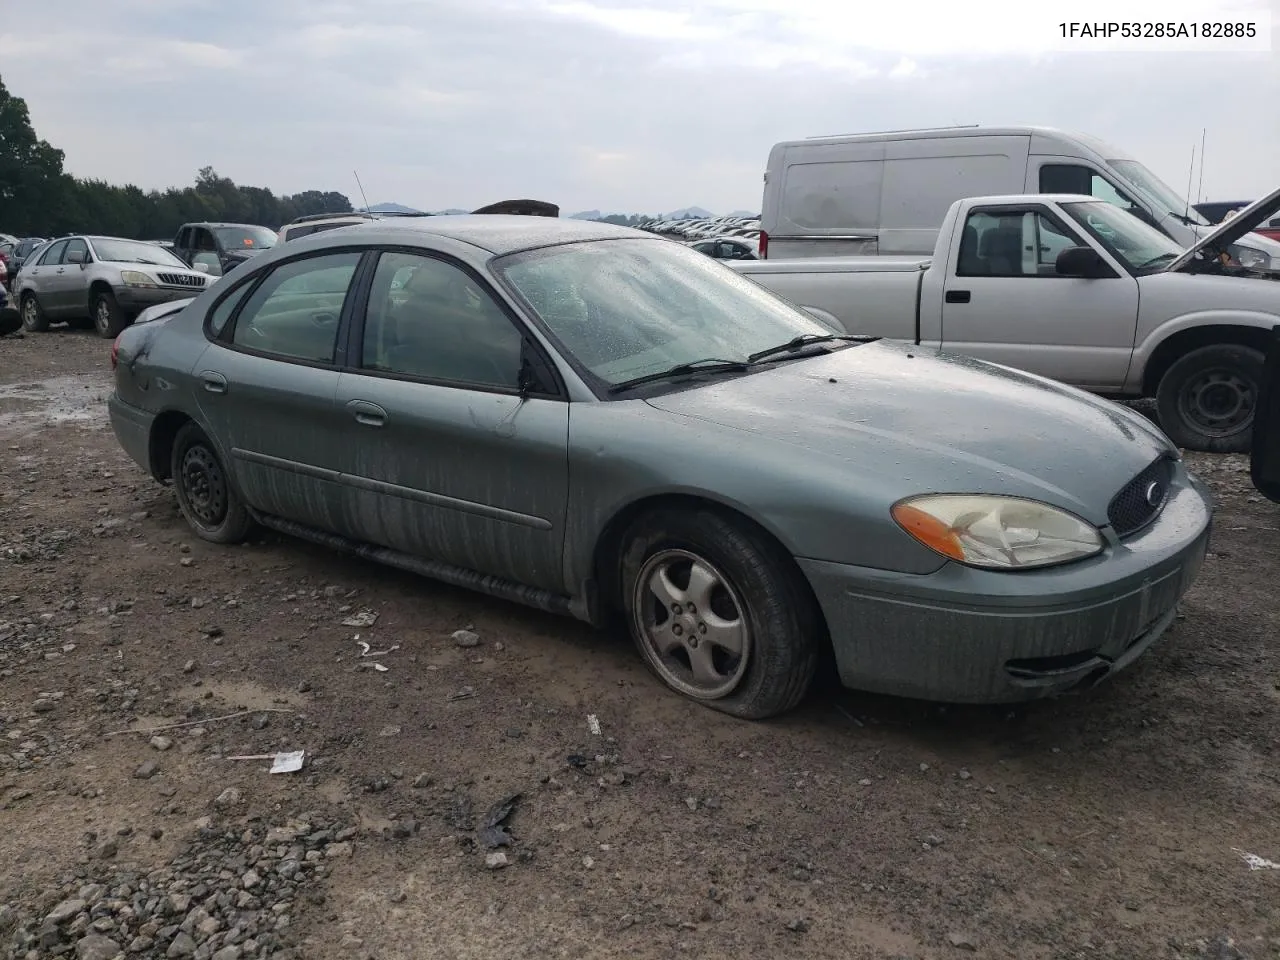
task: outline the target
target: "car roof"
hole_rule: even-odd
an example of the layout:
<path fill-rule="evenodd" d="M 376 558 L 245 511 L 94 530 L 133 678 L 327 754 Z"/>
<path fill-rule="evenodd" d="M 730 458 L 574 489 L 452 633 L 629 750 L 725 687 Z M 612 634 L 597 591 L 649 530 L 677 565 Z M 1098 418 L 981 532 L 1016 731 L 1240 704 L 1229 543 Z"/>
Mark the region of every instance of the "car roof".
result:
<path fill-rule="evenodd" d="M 318 238 L 322 244 L 338 245 L 349 242 L 353 231 L 359 231 L 372 242 L 403 242 L 406 235 L 442 237 L 464 242 L 498 256 L 524 250 L 572 242 L 624 238 L 657 239 L 651 234 L 630 228 L 590 221 L 519 215 L 470 214 L 464 215 L 433 216 L 426 218 L 376 220 L 303 238 L 303 242 Z"/>
<path fill-rule="evenodd" d="M 183 224 L 183 227 L 256 227 L 264 229 L 269 229 L 259 224 L 255 224 L 239 222 L 197 221 L 193 221 Z"/>

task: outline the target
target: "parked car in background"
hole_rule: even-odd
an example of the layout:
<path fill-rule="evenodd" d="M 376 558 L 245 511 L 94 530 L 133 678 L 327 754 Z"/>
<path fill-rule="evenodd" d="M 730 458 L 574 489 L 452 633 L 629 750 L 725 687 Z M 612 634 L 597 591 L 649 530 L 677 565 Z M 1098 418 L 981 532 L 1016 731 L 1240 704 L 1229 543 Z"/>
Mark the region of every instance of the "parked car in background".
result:
<path fill-rule="evenodd" d="M 426 217 L 432 214 L 417 212 L 383 211 L 368 212 L 362 211 L 345 213 L 305 215 L 297 218 L 281 227 L 278 234 L 280 244 L 317 233 L 376 220 L 389 219 L 404 217 Z"/>
<path fill-rule="evenodd" d="M 694 241 L 689 244 L 693 249 L 716 259 L 741 260 L 753 260 L 758 259 L 755 246 L 748 241 L 735 237 L 722 236 L 712 239 Z"/>
<path fill-rule="evenodd" d="M 855 255 L 924 255 L 933 250 L 940 226 L 952 202 L 971 196 L 1035 194 L 1088 194 L 1125 210 L 1166 235 L 1185 250 L 1209 232 L 1212 226 L 1181 196 L 1136 159 L 1110 145 L 1090 137 L 1044 127 L 986 127 L 974 126 L 821 137 L 775 144 L 768 157 L 763 198 L 761 256 L 779 258 Z M 1236 257 L 1245 267 L 1280 269 L 1280 242 L 1254 234 L 1238 238 Z"/>
<path fill-rule="evenodd" d="M 1109 396 L 1156 398 L 1161 426 L 1183 448 L 1221 452 L 1248 450 L 1262 367 L 1262 344 L 1271 325 L 1280 320 L 1280 271 L 1243 268 L 1232 256 L 1242 235 L 1280 208 L 1280 188 L 1214 230 L 1189 251 L 1138 218 L 1106 202 L 1086 196 L 1023 195 L 973 198 L 955 202 L 945 218 L 931 258 L 848 257 L 733 262 L 731 267 L 796 304 L 834 318 L 848 332 L 890 337 L 1001 363 Z"/>
<path fill-rule="evenodd" d="M 74 236 L 49 243 L 26 264 L 12 293 L 20 308 L 24 328 L 32 332 L 47 331 L 50 321 L 65 321 L 74 326 L 94 326 L 102 337 L 116 337 L 145 306 L 188 297 L 211 281 L 203 271 L 191 269 L 171 253 L 144 241 L 92 236 Z"/>
<path fill-rule="evenodd" d="M 275 246 L 279 239 L 275 231 L 260 225 L 206 222 L 185 224 L 179 230 L 173 243 L 173 252 L 186 264 L 192 267 L 203 264 L 211 276 L 221 276 L 252 257 Z"/>
<path fill-rule="evenodd" d="M 1169 626 L 1205 555 L 1211 511 L 1208 491 L 1188 475 L 1175 447 L 1141 414 L 1045 379 L 965 358 L 926 356 L 909 344 L 836 336 L 807 315 L 686 246 L 630 229 L 577 220 L 484 215 L 373 223 L 289 242 L 248 263 L 177 313 L 125 330 L 114 344 L 110 420 L 123 449 L 158 480 L 172 479 L 182 513 L 198 536 L 218 544 L 242 541 L 257 524 L 452 583 L 603 625 L 620 613 L 648 665 L 671 689 L 740 718 L 782 713 L 801 701 L 824 654 L 831 651 L 847 686 L 948 701 L 1018 701 L 1086 687 L 1135 661 Z"/>
<path fill-rule="evenodd" d="M 24 237 L 14 244 L 8 254 L 8 262 L 11 278 L 15 277 L 29 257 L 47 241 L 43 238 L 33 237 Z"/>
<path fill-rule="evenodd" d="M 1209 223 L 1215 225 L 1220 223 L 1230 215 L 1236 214 L 1251 204 L 1254 201 L 1241 201 L 1231 202 L 1213 201 L 1194 204 L 1194 209 Z"/>

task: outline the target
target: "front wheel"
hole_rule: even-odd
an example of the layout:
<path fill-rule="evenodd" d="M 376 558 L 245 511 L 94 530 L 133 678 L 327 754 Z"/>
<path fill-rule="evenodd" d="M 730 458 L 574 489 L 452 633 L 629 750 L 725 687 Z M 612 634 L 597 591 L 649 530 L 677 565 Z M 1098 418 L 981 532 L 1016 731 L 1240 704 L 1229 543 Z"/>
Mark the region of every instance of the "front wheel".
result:
<path fill-rule="evenodd" d="M 96 293 L 93 298 L 92 313 L 94 325 L 100 336 L 107 339 L 114 339 L 128 324 L 128 319 L 119 306 L 113 293 L 107 290 L 103 290 Z"/>
<path fill-rule="evenodd" d="M 253 529 L 253 522 L 243 502 L 233 488 L 230 479 L 211 441 L 195 423 L 187 423 L 176 434 L 171 458 L 171 472 L 180 509 L 184 517 L 198 536 L 210 542 L 228 544 L 242 542 Z"/>
<path fill-rule="evenodd" d="M 1237 344 L 1212 344 L 1189 352 L 1171 365 L 1159 382 L 1156 397 L 1159 420 L 1164 431 L 1178 446 L 1195 451 L 1222 453 L 1247 453 L 1251 445 L 1253 421 L 1263 374 L 1264 356 L 1253 348 Z"/>
<path fill-rule="evenodd" d="M 711 509 L 663 509 L 644 516 L 632 527 L 621 559 L 623 602 L 632 637 L 650 669 L 670 688 L 715 709 L 746 719 L 762 719 L 789 711 L 802 700 L 811 685 L 825 633 L 813 598 L 791 558 L 760 531 Z"/>

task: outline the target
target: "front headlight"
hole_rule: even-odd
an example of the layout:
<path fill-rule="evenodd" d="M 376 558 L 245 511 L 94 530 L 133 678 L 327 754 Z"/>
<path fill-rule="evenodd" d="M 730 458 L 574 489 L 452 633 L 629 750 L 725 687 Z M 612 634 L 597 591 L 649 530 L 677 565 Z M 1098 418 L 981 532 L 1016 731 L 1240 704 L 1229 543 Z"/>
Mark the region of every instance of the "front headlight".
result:
<path fill-rule="evenodd" d="M 1261 250 L 1236 244 L 1232 246 L 1231 251 L 1234 257 L 1241 266 L 1248 269 L 1268 269 L 1271 259 L 1268 254 Z"/>
<path fill-rule="evenodd" d="M 129 286 L 138 287 L 157 287 L 158 283 L 153 277 L 141 272 L 128 270 L 121 273 L 121 278 L 123 283 Z"/>
<path fill-rule="evenodd" d="M 912 537 L 927 547 L 952 560 L 977 567 L 1004 569 L 1027 569 L 1063 563 L 1098 554 L 1104 547 L 1098 528 L 1071 514 L 1037 501 L 1011 497 L 977 495 L 926 495 L 901 500 L 890 510 L 894 519 Z"/>

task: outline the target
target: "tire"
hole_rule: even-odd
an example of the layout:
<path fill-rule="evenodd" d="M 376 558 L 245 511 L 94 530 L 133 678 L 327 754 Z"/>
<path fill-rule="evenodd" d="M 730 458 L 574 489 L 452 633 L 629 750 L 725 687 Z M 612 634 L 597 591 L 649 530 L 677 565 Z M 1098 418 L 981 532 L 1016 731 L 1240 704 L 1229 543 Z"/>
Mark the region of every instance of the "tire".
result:
<path fill-rule="evenodd" d="M 91 299 L 91 313 L 94 326 L 101 337 L 105 339 L 114 339 L 128 325 L 129 319 L 120 308 L 113 294 L 108 290 L 103 290 L 94 294 Z"/>
<path fill-rule="evenodd" d="M 1262 353 L 1250 347 L 1237 344 L 1213 344 L 1196 349 L 1176 360 L 1164 374 L 1157 387 L 1156 398 L 1160 424 L 1170 439 L 1180 447 L 1196 451 L 1220 453 L 1242 453 L 1250 450 L 1254 413 L 1262 381 L 1264 360 Z"/>
<path fill-rule="evenodd" d="M 49 327 L 49 322 L 35 294 L 29 292 L 23 295 L 21 303 L 21 315 L 23 329 L 28 332 L 46 332 Z"/>
<path fill-rule="evenodd" d="M 184 517 L 198 536 L 213 543 L 230 544 L 242 542 L 254 528 L 254 522 L 232 485 L 231 479 L 213 445 L 201 429 L 193 423 L 187 423 L 177 433 L 172 450 L 170 467 L 179 506 Z"/>
<path fill-rule="evenodd" d="M 826 636 L 817 605 L 790 557 L 762 533 L 713 509 L 659 509 L 639 519 L 629 531 L 621 558 L 621 599 L 631 635 L 648 667 L 671 689 L 705 705 L 740 718 L 758 720 L 784 713 L 798 705 L 809 690 Z M 705 589 L 692 588 L 696 569 Z M 703 667 L 701 678 L 694 671 L 695 656 Z M 708 642 L 708 634 L 722 637 L 726 643 Z M 651 586 L 656 584 L 666 597 L 661 601 Z"/>

